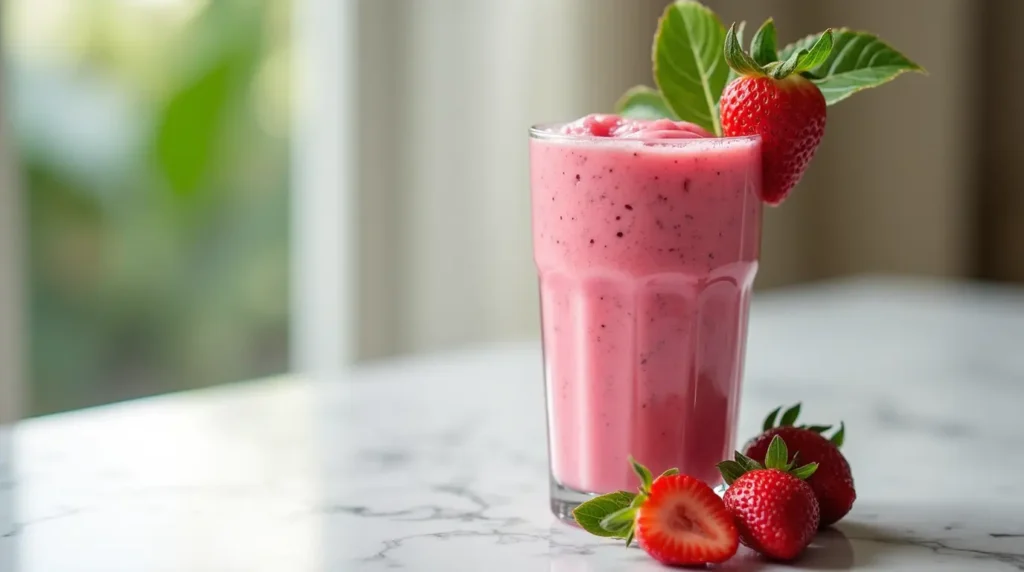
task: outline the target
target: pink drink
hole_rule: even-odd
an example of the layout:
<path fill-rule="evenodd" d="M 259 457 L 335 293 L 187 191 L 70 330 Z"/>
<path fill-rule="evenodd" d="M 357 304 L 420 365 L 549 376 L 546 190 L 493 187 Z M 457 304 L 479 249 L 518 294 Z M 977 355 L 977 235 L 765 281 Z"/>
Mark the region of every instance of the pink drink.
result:
<path fill-rule="evenodd" d="M 635 489 L 637 483 L 626 460 L 630 454 L 657 474 L 672 466 L 714 485 L 720 481 L 715 464 L 730 457 L 734 444 L 751 287 L 758 265 L 762 205 L 757 195 L 761 166 L 759 138 L 700 138 L 705 132 L 688 124 L 629 122 L 610 116 L 592 116 L 567 126 L 533 130 L 530 151 L 534 251 L 540 278 L 551 469 L 555 490 L 596 493 Z"/>

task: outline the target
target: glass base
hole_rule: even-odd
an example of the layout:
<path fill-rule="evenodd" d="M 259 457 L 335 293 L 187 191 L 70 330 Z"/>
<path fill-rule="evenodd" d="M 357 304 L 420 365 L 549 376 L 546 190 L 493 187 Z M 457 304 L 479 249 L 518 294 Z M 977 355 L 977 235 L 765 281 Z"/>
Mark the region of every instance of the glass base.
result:
<path fill-rule="evenodd" d="M 555 479 L 551 477 L 550 486 L 550 505 L 552 513 L 560 520 L 570 524 L 576 526 L 572 511 L 584 502 L 599 495 L 595 493 L 590 493 L 576 490 L 558 483 Z M 721 483 L 713 488 L 714 492 L 721 498 L 724 494 L 728 487 L 725 483 Z"/>
<path fill-rule="evenodd" d="M 580 491 L 562 485 L 552 478 L 550 482 L 550 505 L 552 513 L 561 521 L 577 526 L 571 512 L 582 503 L 598 495 L 599 494 Z"/>

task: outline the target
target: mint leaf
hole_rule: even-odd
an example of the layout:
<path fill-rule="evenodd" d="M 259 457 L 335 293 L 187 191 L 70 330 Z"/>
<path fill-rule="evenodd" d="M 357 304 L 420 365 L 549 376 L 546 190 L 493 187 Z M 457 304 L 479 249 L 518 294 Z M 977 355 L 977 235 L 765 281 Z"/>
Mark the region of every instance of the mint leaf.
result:
<path fill-rule="evenodd" d="M 601 521 L 608 516 L 625 508 L 630 507 L 635 495 L 625 491 L 620 491 L 593 498 L 579 505 L 573 512 L 573 516 L 577 523 L 586 531 L 598 536 L 616 538 L 626 537 L 624 531 L 617 533 L 608 531 L 601 527 Z"/>
<path fill-rule="evenodd" d="M 653 120 L 665 118 L 672 119 L 677 119 L 676 115 L 669 107 L 660 92 L 652 88 L 640 85 L 629 89 L 616 103 L 614 109 L 616 114 L 626 117 Z"/>
<path fill-rule="evenodd" d="M 716 106 L 729 76 L 729 69 L 725 61 L 722 47 L 725 39 L 725 28 L 715 13 L 699 3 L 688 0 L 678 0 L 666 8 L 659 23 L 654 42 L 653 59 L 654 78 L 670 109 L 682 120 L 693 122 L 720 136 L 721 128 Z"/>
<path fill-rule="evenodd" d="M 751 55 L 758 65 L 764 66 L 778 59 L 777 48 L 776 32 L 773 19 L 769 17 L 762 25 L 755 34 L 752 40 L 750 49 Z M 742 45 L 742 38 L 739 39 L 740 45 Z"/>
<path fill-rule="evenodd" d="M 913 62 L 872 34 L 845 29 L 833 31 L 833 46 L 829 55 L 824 61 L 806 71 L 822 92 L 828 105 L 833 105 L 862 90 L 878 86 L 888 82 L 905 72 L 926 72 L 921 66 Z M 801 49 L 811 50 L 822 34 L 813 34 L 781 49 L 780 58 L 785 59 Z"/>

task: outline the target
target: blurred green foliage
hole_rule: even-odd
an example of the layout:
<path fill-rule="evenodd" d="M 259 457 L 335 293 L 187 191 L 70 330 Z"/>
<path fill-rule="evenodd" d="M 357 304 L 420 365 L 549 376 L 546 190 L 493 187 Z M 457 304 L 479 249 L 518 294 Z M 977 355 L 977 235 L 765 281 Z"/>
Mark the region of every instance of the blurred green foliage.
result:
<path fill-rule="evenodd" d="M 82 0 L 62 16 L 68 21 L 54 25 L 52 14 L 33 15 L 32 0 L 16 0 L 8 4 L 27 30 L 7 34 L 6 89 L 17 144 L 27 213 L 30 309 L 31 387 L 34 414 L 46 413 L 152 394 L 260 376 L 287 369 L 288 164 L 287 109 L 289 28 L 288 0 L 177 0 L 195 6 L 187 16 L 165 7 L 175 0 L 162 0 L 160 10 L 141 0 Z M 31 18 L 50 18 L 33 29 Z"/>

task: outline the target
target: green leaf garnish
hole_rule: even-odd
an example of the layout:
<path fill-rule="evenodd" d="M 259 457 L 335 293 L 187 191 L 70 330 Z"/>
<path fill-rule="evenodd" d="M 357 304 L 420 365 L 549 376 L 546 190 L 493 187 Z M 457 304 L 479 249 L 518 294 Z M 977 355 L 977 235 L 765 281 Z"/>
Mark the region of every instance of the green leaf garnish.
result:
<path fill-rule="evenodd" d="M 660 476 L 661 477 L 677 475 L 681 472 L 676 468 L 670 468 L 663 472 Z"/>
<path fill-rule="evenodd" d="M 606 517 L 618 511 L 630 507 L 636 495 L 625 491 L 620 491 L 593 498 L 581 504 L 573 510 L 573 516 L 576 522 L 585 530 L 590 533 L 598 536 L 614 538 L 622 538 L 626 536 L 625 532 L 616 533 L 602 528 L 601 523 Z"/>
<path fill-rule="evenodd" d="M 741 75 L 766 75 L 780 80 L 792 74 L 800 74 L 814 82 L 822 92 L 827 105 L 832 105 L 861 90 L 881 85 L 908 71 L 926 73 L 924 69 L 871 34 L 847 29 L 829 30 L 806 37 L 778 50 L 774 21 L 770 18 L 758 29 L 751 43 L 749 55 L 743 48 L 744 21 L 735 24 L 727 31 L 715 13 L 695 0 L 676 0 L 667 7 L 659 21 L 653 48 L 653 73 L 657 89 L 640 86 L 631 89 L 616 103 L 615 112 L 623 116 L 641 119 L 667 118 L 695 123 L 718 136 L 722 135 L 718 103 L 725 86 Z"/>
<path fill-rule="evenodd" d="M 671 109 L 659 91 L 649 87 L 640 85 L 629 89 L 618 101 L 615 105 L 614 112 L 619 115 L 636 119 L 644 119 L 653 120 L 665 118 L 672 119 L 678 119 L 676 115 Z"/>
<path fill-rule="evenodd" d="M 862 90 L 882 85 L 906 72 L 926 73 L 924 69 L 872 34 L 845 29 L 833 31 L 834 45 L 828 57 L 821 63 L 807 69 L 807 73 L 822 92 L 828 105 L 833 105 Z M 809 49 L 820 40 L 821 34 L 814 34 L 797 41 L 781 50 L 780 57 L 785 59 L 801 49 Z"/>
<path fill-rule="evenodd" d="M 669 107 L 679 119 L 697 124 L 721 137 L 721 128 L 717 108 L 717 104 L 729 76 L 729 68 L 726 64 L 722 47 L 725 39 L 725 28 L 714 12 L 697 2 L 689 0 L 678 0 L 667 7 L 659 22 L 654 42 L 653 57 L 653 69 L 655 81 Z"/>
<path fill-rule="evenodd" d="M 752 57 L 758 65 L 764 66 L 770 63 L 778 60 L 777 47 L 776 32 L 773 19 L 769 17 L 762 25 L 755 34 L 751 42 L 750 52 Z M 738 37 L 739 42 L 742 46 L 742 38 Z"/>

